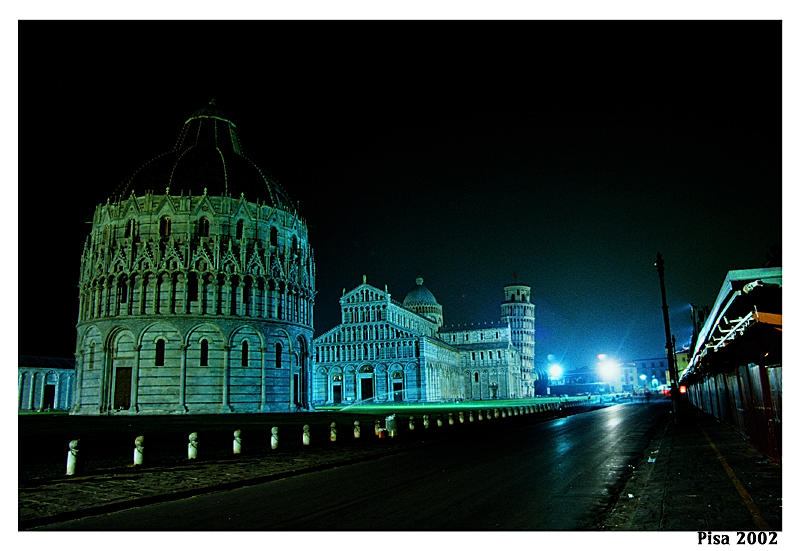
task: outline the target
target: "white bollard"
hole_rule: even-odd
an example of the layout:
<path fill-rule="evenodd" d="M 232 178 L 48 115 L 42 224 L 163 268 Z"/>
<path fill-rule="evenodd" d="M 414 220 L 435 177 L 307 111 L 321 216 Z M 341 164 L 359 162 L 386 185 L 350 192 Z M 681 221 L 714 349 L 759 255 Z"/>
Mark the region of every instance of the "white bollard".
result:
<path fill-rule="evenodd" d="M 380 436 L 381 426 L 381 421 L 377 418 L 374 423 L 374 428 L 375 436 Z"/>
<path fill-rule="evenodd" d="M 408 429 L 409 431 L 413 431 L 415 429 L 414 418 L 413 416 L 410 416 L 408 420 Z"/>
<path fill-rule="evenodd" d="M 468 415 L 468 419 L 469 423 L 473 423 L 474 421 L 474 416 L 472 411 L 470 411 Z"/>
<path fill-rule="evenodd" d="M 499 413 L 499 409 L 497 408 L 495 408 L 493 412 L 493 417 L 494 419 L 498 419 L 500 417 Z"/>
<path fill-rule="evenodd" d="M 241 454 L 242 448 L 241 429 L 234 430 L 233 449 L 233 454 Z"/>
<path fill-rule="evenodd" d="M 309 446 L 311 437 L 310 436 L 310 426 L 307 424 L 305 424 L 302 429 L 303 432 L 302 437 L 302 442 L 304 446 Z"/>
<path fill-rule="evenodd" d="M 425 414 L 424 416 L 423 414 L 423 425 L 424 429 L 428 429 L 430 426 L 430 422 L 429 415 Z"/>
<path fill-rule="evenodd" d="M 443 426 L 443 422 L 441 418 L 441 417 L 436 416 L 438 417 L 436 419 L 437 427 L 441 427 Z"/>
<path fill-rule="evenodd" d="M 385 422 L 386 429 L 390 438 L 394 438 L 397 432 L 396 423 L 396 414 L 391 415 L 386 417 Z"/>
<path fill-rule="evenodd" d="M 69 442 L 69 449 L 67 457 L 66 475 L 73 476 L 76 472 L 78 459 L 79 449 L 78 449 L 80 441 L 77 439 Z"/>
<path fill-rule="evenodd" d="M 274 450 L 278 448 L 278 427 L 272 427 L 271 430 L 271 449 Z"/>
<path fill-rule="evenodd" d="M 479 422 L 483 420 L 483 417 L 482 410 L 478 410 L 477 418 Z"/>
<path fill-rule="evenodd" d="M 452 413 L 448 413 L 448 423 L 451 427 L 452 426 L 456 423 L 454 421 L 453 414 Z"/>
<path fill-rule="evenodd" d="M 189 435 L 189 441 L 187 449 L 187 456 L 189 460 L 197 459 L 198 447 L 198 436 L 197 432 L 194 432 Z"/>
<path fill-rule="evenodd" d="M 144 436 L 140 435 L 135 438 L 135 446 L 133 458 L 133 466 L 143 465 Z"/>
<path fill-rule="evenodd" d="M 502 410 L 501 408 L 501 418 L 506 418 L 507 416 L 507 412 L 506 414 L 507 408 L 503 408 Z"/>
<path fill-rule="evenodd" d="M 463 410 L 458 413 L 459 423 L 462 424 L 465 422 L 465 418 Z"/>
<path fill-rule="evenodd" d="M 357 419 L 354 422 L 354 439 L 360 439 L 361 434 L 360 423 Z"/>
<path fill-rule="evenodd" d="M 337 438 L 337 433 L 336 424 L 335 422 L 331 422 L 330 427 L 330 441 L 332 442 L 336 442 Z"/>

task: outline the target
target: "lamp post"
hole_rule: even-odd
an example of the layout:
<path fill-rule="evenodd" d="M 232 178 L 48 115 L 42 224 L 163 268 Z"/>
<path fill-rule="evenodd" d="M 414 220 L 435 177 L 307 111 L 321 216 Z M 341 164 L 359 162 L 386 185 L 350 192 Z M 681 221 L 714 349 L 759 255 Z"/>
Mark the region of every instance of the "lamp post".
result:
<path fill-rule="evenodd" d="M 678 418 L 678 402 L 677 371 L 670 327 L 664 280 L 664 263 L 662 255 L 659 251 L 656 258 L 655 265 L 659 276 L 666 340 L 665 349 L 666 347 L 668 365 L 671 382 L 671 396 L 673 404 L 673 411 L 676 421 Z"/>

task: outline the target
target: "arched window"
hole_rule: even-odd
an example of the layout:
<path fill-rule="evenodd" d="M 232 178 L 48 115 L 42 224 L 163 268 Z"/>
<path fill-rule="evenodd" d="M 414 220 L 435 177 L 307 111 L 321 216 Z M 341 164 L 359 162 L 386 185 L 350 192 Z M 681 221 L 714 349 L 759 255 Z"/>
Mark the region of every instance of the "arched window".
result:
<path fill-rule="evenodd" d="M 209 237 L 210 233 L 210 224 L 209 220 L 205 217 L 201 217 L 198 222 L 198 235 L 201 237 Z"/>
<path fill-rule="evenodd" d="M 238 220 L 236 226 L 236 238 L 237 240 L 241 240 L 243 235 L 243 220 Z"/>
<path fill-rule="evenodd" d="M 89 346 L 88 363 L 89 370 L 90 369 L 94 367 L 94 361 L 95 343 L 91 343 Z"/>
<path fill-rule="evenodd" d="M 200 366 L 208 366 L 209 352 L 209 342 L 205 339 L 200 340 Z"/>
<path fill-rule="evenodd" d="M 158 339 L 155 344 L 156 345 L 155 350 L 155 366 L 164 366 L 165 358 L 165 339 Z"/>
<path fill-rule="evenodd" d="M 119 285 L 120 303 L 127 303 L 128 297 L 128 282 L 125 280 L 120 280 Z"/>
<path fill-rule="evenodd" d="M 474 376 L 474 380 L 476 383 L 479 382 L 479 373 L 477 372 L 475 372 Z"/>
<path fill-rule="evenodd" d="M 161 237 L 168 237 L 171 232 L 171 221 L 169 217 L 165 216 L 160 218 L 159 231 Z"/>
<path fill-rule="evenodd" d="M 124 237 L 128 238 L 132 237 L 133 233 L 134 221 L 133 219 L 129 219 L 125 226 Z"/>
<path fill-rule="evenodd" d="M 191 303 L 191 301 L 197 301 L 199 296 L 199 291 L 197 274 L 194 272 L 190 272 L 188 276 L 187 290 L 188 292 L 188 299 Z"/>
<path fill-rule="evenodd" d="M 278 233 L 276 228 L 271 226 L 270 231 L 270 245 L 273 246 L 277 246 L 278 242 Z"/>
<path fill-rule="evenodd" d="M 281 343 L 276 343 L 276 354 L 275 367 L 279 369 L 280 369 L 282 364 L 282 347 Z"/>
<path fill-rule="evenodd" d="M 242 341 L 241 359 L 241 363 L 242 367 L 249 367 L 249 346 L 248 341 Z"/>

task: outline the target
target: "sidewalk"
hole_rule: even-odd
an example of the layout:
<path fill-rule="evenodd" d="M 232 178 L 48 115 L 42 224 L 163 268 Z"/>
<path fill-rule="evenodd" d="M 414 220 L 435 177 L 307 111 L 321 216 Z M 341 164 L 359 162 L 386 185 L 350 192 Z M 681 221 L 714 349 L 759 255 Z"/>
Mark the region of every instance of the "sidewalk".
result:
<path fill-rule="evenodd" d="M 692 409 L 684 423 L 677 425 L 672 421 L 666 424 L 662 432 L 653 439 L 641 464 L 637 467 L 601 528 L 608 530 L 660 531 L 712 531 L 763 530 L 781 531 L 782 527 L 782 506 L 781 465 L 764 457 L 732 428 L 719 422 L 707 415 Z"/>
<path fill-rule="evenodd" d="M 346 445 L 339 448 L 310 448 L 300 453 L 293 451 L 276 451 L 268 456 L 191 462 L 170 466 L 109 469 L 83 476 L 65 477 L 20 485 L 18 495 L 19 530 L 23 530 L 51 523 L 119 510 L 135 506 L 184 498 L 215 491 L 235 488 L 280 478 L 349 464 L 395 453 L 420 444 L 413 441 L 400 442 L 388 442 L 384 445 L 361 447 Z"/>

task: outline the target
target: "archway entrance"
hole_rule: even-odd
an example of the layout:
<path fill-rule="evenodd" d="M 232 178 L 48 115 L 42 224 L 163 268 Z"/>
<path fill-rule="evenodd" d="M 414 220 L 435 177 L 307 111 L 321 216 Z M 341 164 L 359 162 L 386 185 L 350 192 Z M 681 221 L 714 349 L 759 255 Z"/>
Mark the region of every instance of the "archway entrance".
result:
<path fill-rule="evenodd" d="M 332 399 L 334 404 L 340 404 L 342 401 L 342 374 L 337 374 L 333 375 L 332 386 Z"/>
<path fill-rule="evenodd" d="M 114 393 L 113 408 L 117 410 L 126 410 L 130 408 L 131 402 L 131 390 L 132 370 L 132 366 L 115 366 L 114 389 Z"/>
<path fill-rule="evenodd" d="M 403 378 L 403 371 L 396 371 L 392 376 L 392 396 L 394 401 L 403 401 L 403 391 L 404 387 Z"/>
<path fill-rule="evenodd" d="M 370 366 L 364 366 L 359 371 L 359 400 L 364 401 L 372 399 L 374 396 L 374 369 Z"/>

